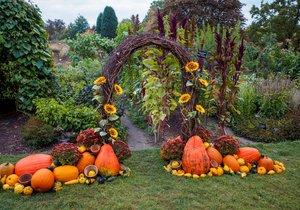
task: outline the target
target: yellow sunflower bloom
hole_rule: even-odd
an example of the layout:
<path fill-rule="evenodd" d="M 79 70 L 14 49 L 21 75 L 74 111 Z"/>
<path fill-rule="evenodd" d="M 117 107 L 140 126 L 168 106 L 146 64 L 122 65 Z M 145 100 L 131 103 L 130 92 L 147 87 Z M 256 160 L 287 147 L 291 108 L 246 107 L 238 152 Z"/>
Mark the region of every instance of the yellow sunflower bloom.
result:
<path fill-rule="evenodd" d="M 117 94 L 118 95 L 122 95 L 123 91 L 123 90 L 119 85 L 115 84 L 114 83 L 114 88 Z"/>
<path fill-rule="evenodd" d="M 115 106 L 110 104 L 105 104 L 104 106 L 104 110 L 106 113 L 111 115 L 116 113 L 117 110 Z"/>
<path fill-rule="evenodd" d="M 106 84 L 106 78 L 103 76 L 102 76 L 98 78 L 94 81 L 94 85 L 95 85 L 99 86 L 104 84 L 105 82 Z"/>
<path fill-rule="evenodd" d="M 188 72 L 191 72 L 195 71 L 199 69 L 199 64 L 196 62 L 190 61 L 192 62 L 188 62 L 185 66 L 185 70 Z"/>
<path fill-rule="evenodd" d="M 191 95 L 187 93 L 182 95 L 181 95 L 179 99 L 179 103 L 184 104 L 182 103 L 186 103 L 191 99 Z"/>
<path fill-rule="evenodd" d="M 206 87 L 208 86 L 208 82 L 205 80 L 200 78 L 199 81 L 200 84 Z"/>
<path fill-rule="evenodd" d="M 118 136 L 118 131 L 116 129 L 112 128 L 110 128 L 109 131 L 109 135 L 113 138 L 117 138 Z"/>
<path fill-rule="evenodd" d="M 205 110 L 201 105 L 197 104 L 195 108 L 196 108 L 196 109 L 199 113 L 204 114 L 205 112 Z"/>

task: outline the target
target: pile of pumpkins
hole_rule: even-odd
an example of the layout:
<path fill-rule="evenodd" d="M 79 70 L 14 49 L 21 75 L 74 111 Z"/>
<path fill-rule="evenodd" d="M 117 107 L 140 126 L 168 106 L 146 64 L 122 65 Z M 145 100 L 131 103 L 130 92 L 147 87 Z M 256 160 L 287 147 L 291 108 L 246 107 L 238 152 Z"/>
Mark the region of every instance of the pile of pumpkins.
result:
<path fill-rule="evenodd" d="M 250 173 L 267 174 L 271 175 L 274 174 L 280 174 L 286 170 L 285 166 L 282 162 L 274 161 L 270 158 L 266 156 L 262 156 L 259 151 L 255 148 L 249 147 L 240 147 L 237 154 L 222 156 L 220 152 L 207 142 L 203 143 L 202 139 L 198 136 L 192 136 L 187 142 L 184 149 L 182 160 L 172 160 L 164 167 L 166 171 L 174 175 L 178 176 L 182 176 L 196 178 L 203 178 L 209 176 L 220 176 L 224 174 L 239 174 L 243 177 Z"/>
<path fill-rule="evenodd" d="M 0 166 L 0 173 L 2 189 L 5 190 L 11 190 L 18 194 L 30 195 L 34 192 L 38 192 L 59 191 L 63 185 L 79 184 L 90 184 L 95 182 L 102 183 L 113 180 L 118 176 L 130 176 L 130 169 L 122 164 L 120 164 L 117 157 L 114 152 L 113 148 L 108 144 L 106 144 L 101 147 L 100 151 L 96 156 L 87 151 L 83 146 L 78 147 L 78 150 L 82 153 L 82 157 L 78 162 L 76 166 L 72 165 L 68 165 L 56 166 L 56 162 L 51 155 L 45 154 L 33 154 L 21 159 L 14 165 L 11 163 L 2 163 Z"/>

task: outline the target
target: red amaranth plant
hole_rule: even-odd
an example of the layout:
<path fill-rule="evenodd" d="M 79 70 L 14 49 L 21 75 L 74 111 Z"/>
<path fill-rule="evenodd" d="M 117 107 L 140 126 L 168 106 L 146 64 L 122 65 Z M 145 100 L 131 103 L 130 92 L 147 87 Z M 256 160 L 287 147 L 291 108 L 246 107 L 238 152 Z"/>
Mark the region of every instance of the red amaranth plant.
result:
<path fill-rule="evenodd" d="M 55 146 L 51 151 L 51 155 L 55 158 L 53 159 L 57 160 L 60 165 L 76 165 L 79 160 L 81 157 L 81 153 L 80 153 L 74 143 L 62 143 Z"/>
<path fill-rule="evenodd" d="M 182 140 L 180 136 L 177 137 L 169 140 L 162 145 L 161 152 L 162 158 L 165 160 L 172 160 L 176 159 L 177 160 L 181 160 L 183 153 L 184 148 L 186 143 Z"/>
<path fill-rule="evenodd" d="M 89 147 L 93 145 L 94 144 L 95 144 L 99 143 L 99 139 L 100 137 L 98 131 L 96 134 L 93 129 L 87 129 L 85 130 L 80 132 L 77 137 L 76 140 L 78 144 L 81 144 L 87 147 Z"/>
<path fill-rule="evenodd" d="M 112 146 L 116 155 L 120 161 L 123 160 L 127 159 L 127 158 L 131 157 L 131 150 L 129 148 L 128 144 L 126 142 L 119 140 L 112 142 Z"/>
<path fill-rule="evenodd" d="M 214 145 L 215 148 L 224 156 L 230 154 L 230 155 L 237 154 L 239 146 L 239 145 L 238 141 L 231 136 L 229 135 L 224 135 L 222 136 L 221 136 L 217 139 L 215 144 Z"/>

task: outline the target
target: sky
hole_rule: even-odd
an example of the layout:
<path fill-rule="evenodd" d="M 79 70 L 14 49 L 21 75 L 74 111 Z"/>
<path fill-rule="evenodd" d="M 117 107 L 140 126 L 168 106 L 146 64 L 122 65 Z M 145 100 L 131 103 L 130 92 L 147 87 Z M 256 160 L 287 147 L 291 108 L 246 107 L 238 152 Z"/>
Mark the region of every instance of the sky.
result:
<path fill-rule="evenodd" d="M 88 21 L 91 27 L 96 24 L 96 20 L 100 12 L 103 12 L 105 6 L 109 6 L 113 7 L 118 18 L 119 23 L 122 19 L 130 18 L 134 14 L 139 14 L 140 20 L 143 20 L 153 0 L 31 0 L 31 2 L 35 3 L 40 9 L 42 13 L 42 17 L 44 21 L 48 20 L 61 19 L 68 25 L 69 23 L 74 22 L 77 16 L 80 15 L 84 16 Z M 245 4 L 242 9 L 244 16 L 247 20 L 246 25 L 251 24 L 251 17 L 249 12 L 253 4 L 260 5 L 260 0 L 240 0 L 241 3 Z"/>

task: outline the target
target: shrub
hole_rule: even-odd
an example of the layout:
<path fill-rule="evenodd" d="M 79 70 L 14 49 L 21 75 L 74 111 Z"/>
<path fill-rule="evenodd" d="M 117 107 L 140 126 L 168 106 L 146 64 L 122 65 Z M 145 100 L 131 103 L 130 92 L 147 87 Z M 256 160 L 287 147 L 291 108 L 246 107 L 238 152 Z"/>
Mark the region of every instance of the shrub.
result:
<path fill-rule="evenodd" d="M 120 161 L 124 160 L 130 157 L 131 157 L 131 150 L 129 148 L 128 144 L 126 142 L 119 140 L 115 141 L 113 141 L 112 146 L 116 155 Z"/>
<path fill-rule="evenodd" d="M 97 126 L 98 118 L 98 112 L 92 108 L 86 107 L 82 105 L 76 105 L 71 101 L 59 102 L 52 98 L 42 98 L 34 100 L 34 104 L 36 105 L 36 114 L 39 118 L 43 120 L 44 123 L 54 126 L 54 127 L 59 126 L 66 131 L 78 131 L 87 129 L 92 128 Z"/>
<path fill-rule="evenodd" d="M 59 165 L 76 165 L 80 158 L 81 158 L 81 154 L 78 150 L 76 146 L 72 143 L 61 143 L 56 146 L 51 150 L 51 154 L 54 158 L 54 159 L 58 161 Z"/>
<path fill-rule="evenodd" d="M 82 131 L 78 134 L 78 135 L 76 139 L 76 142 L 85 146 L 88 147 L 92 146 L 94 144 L 100 143 L 98 142 L 99 140 L 99 136 L 100 138 L 98 131 L 96 134 L 93 129 L 87 129 Z"/>
<path fill-rule="evenodd" d="M 229 135 L 223 135 L 218 138 L 214 144 L 214 146 L 222 155 L 223 156 L 230 154 L 230 155 L 237 154 L 239 146 L 239 145 L 238 141 L 231 136 Z"/>
<path fill-rule="evenodd" d="M 186 143 L 182 140 L 180 136 L 177 137 L 169 140 L 162 145 L 161 154 L 163 158 L 164 159 L 171 160 L 175 159 L 177 160 L 181 160 L 183 153 L 184 148 Z"/>
<path fill-rule="evenodd" d="M 26 145 L 35 149 L 42 148 L 48 146 L 57 141 L 53 127 L 50 126 L 43 123 L 41 120 L 34 117 L 31 117 L 23 127 L 21 131 L 21 134 L 23 141 Z"/>

